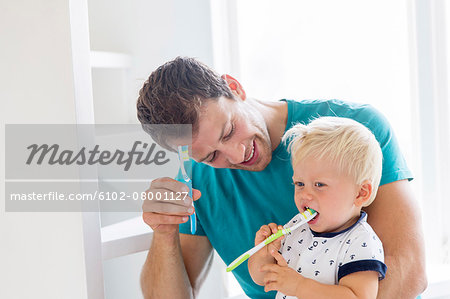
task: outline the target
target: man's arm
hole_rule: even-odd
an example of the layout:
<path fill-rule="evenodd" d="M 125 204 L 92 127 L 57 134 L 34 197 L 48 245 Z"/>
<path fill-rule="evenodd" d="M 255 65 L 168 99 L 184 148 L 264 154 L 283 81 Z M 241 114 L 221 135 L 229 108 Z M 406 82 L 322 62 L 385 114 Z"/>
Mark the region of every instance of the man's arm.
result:
<path fill-rule="evenodd" d="M 144 298 L 163 298 L 178 299 L 193 298 L 209 267 L 212 254 L 212 247 L 206 236 L 190 236 L 179 234 L 179 224 L 188 221 L 188 216 L 192 214 L 192 200 L 198 200 L 201 196 L 201 191 L 193 189 L 193 197 L 180 201 L 163 201 L 145 200 L 142 207 L 143 211 L 143 221 L 153 229 L 153 240 L 145 263 L 141 273 L 141 286 Z M 188 191 L 186 185 L 171 178 L 159 178 L 152 181 L 150 187 L 146 192 L 153 198 L 155 193 L 172 192 L 172 198 L 176 192 Z"/>
<path fill-rule="evenodd" d="M 368 214 L 368 221 L 382 241 L 385 255 L 385 263 L 387 266 L 387 271 L 385 279 L 380 282 L 379 290 L 377 298 L 414 298 L 426 289 L 427 283 L 425 271 L 425 254 L 420 212 L 416 203 L 410 186 L 408 180 L 403 180 L 380 186 L 375 200 L 370 206 L 365 209 Z"/>
<path fill-rule="evenodd" d="M 145 298 L 169 298 L 173 299 L 182 298 L 193 298 L 207 274 L 212 258 L 212 247 L 207 237 L 177 234 L 164 234 L 154 233 L 151 247 L 141 273 L 141 286 Z"/>
<path fill-rule="evenodd" d="M 196 297 L 200 288 L 207 276 L 212 264 L 214 255 L 212 246 L 206 236 L 200 236 L 185 234 L 180 234 L 180 239 L 182 251 L 182 254 L 185 266 L 194 295 Z"/>

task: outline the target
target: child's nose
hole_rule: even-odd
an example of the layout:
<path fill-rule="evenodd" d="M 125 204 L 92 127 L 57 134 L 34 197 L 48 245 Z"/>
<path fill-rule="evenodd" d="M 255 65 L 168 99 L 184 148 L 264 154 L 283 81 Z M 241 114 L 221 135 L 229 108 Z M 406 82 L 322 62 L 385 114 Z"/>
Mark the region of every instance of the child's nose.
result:
<path fill-rule="evenodd" d="M 303 200 L 312 200 L 313 198 L 313 196 L 311 190 L 308 190 L 310 189 L 305 187 L 301 192 L 301 195 L 300 195 Z"/>

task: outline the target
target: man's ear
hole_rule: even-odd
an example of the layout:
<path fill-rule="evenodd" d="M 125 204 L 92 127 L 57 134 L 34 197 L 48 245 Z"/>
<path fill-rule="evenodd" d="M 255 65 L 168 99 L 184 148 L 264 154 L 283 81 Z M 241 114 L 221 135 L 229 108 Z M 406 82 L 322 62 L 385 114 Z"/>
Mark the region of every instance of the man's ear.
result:
<path fill-rule="evenodd" d="M 235 79 L 232 76 L 225 74 L 221 76 L 227 83 L 232 92 L 235 96 L 237 96 L 243 100 L 247 99 L 246 98 L 246 94 L 241 84 Z"/>
<path fill-rule="evenodd" d="M 359 190 L 357 196 L 355 199 L 354 204 L 359 207 L 362 207 L 369 199 L 373 191 L 372 184 L 369 180 L 366 180 L 360 185 Z"/>

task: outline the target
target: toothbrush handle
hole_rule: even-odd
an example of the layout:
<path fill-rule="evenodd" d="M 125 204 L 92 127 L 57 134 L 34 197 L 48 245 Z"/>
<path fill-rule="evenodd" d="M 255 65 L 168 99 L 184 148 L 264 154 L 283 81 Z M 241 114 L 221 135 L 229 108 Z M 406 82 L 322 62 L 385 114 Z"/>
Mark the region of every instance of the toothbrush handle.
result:
<path fill-rule="evenodd" d="M 195 212 L 191 215 L 190 216 L 190 221 L 191 233 L 194 234 L 195 234 L 197 228 L 196 221 L 196 216 Z M 189 197 L 193 198 L 192 189 L 192 182 L 190 179 L 186 184 L 189 188 Z M 194 206 L 193 202 L 192 204 L 192 208 Z"/>
<path fill-rule="evenodd" d="M 233 270 L 238 266 L 249 258 L 265 246 L 269 244 L 287 233 L 286 229 L 281 229 L 276 232 L 254 247 L 244 253 L 233 261 L 226 269 L 227 273 Z"/>
<path fill-rule="evenodd" d="M 191 234 L 193 234 L 195 233 L 197 228 L 196 221 L 196 217 L 195 212 L 191 215 L 190 216 L 190 224 Z M 189 180 L 185 180 L 183 177 L 179 179 L 179 181 L 186 184 L 189 188 L 189 194 L 188 192 L 189 197 L 193 198 L 192 195 L 192 180 L 188 179 Z M 193 204 L 192 205 L 193 207 Z"/>
<path fill-rule="evenodd" d="M 280 237 L 289 233 L 299 228 L 299 227 L 313 218 L 317 215 L 317 212 L 310 208 L 303 213 L 301 213 L 304 218 L 296 224 L 291 227 L 278 230 L 275 234 L 273 234 L 260 243 L 258 245 L 247 251 L 232 262 L 226 269 L 227 272 L 233 271 L 237 267 L 255 253 L 265 246 L 269 244 Z"/>

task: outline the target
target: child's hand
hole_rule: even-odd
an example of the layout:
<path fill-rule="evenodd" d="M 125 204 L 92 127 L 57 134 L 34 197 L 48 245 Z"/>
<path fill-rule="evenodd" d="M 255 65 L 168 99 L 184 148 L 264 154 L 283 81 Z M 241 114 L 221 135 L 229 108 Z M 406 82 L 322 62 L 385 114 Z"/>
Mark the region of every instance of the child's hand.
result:
<path fill-rule="evenodd" d="M 285 260 L 282 256 L 277 250 L 272 250 L 271 254 L 277 262 L 277 264 L 267 264 L 261 267 L 261 271 L 266 272 L 264 278 L 265 292 L 276 290 L 281 292 L 286 295 L 291 296 L 296 296 L 296 292 L 297 288 L 301 283 L 304 277 L 288 266 Z"/>
<path fill-rule="evenodd" d="M 281 239 L 284 237 L 281 237 L 264 247 L 249 258 L 248 264 L 249 272 L 254 282 L 261 286 L 264 285 L 264 273 L 260 271 L 261 266 L 268 264 L 274 264 L 277 262 L 274 258 L 270 253 L 271 250 L 275 250 L 278 254 L 278 251 L 281 247 Z M 277 232 L 278 230 L 283 228 L 274 223 L 270 223 L 270 224 L 262 226 L 255 236 L 255 245 L 259 244 L 272 234 Z"/>
<path fill-rule="evenodd" d="M 262 242 L 268 237 L 272 234 L 276 233 L 279 229 L 283 229 L 283 227 L 274 223 L 269 223 L 271 224 L 261 226 L 260 230 L 256 232 L 255 241 L 255 246 Z M 262 255 L 270 256 L 270 250 L 274 250 L 278 252 L 281 247 L 281 240 L 285 237 L 283 236 L 276 240 L 271 243 L 267 246 L 259 251 L 259 254 L 261 252 L 265 253 Z"/>

